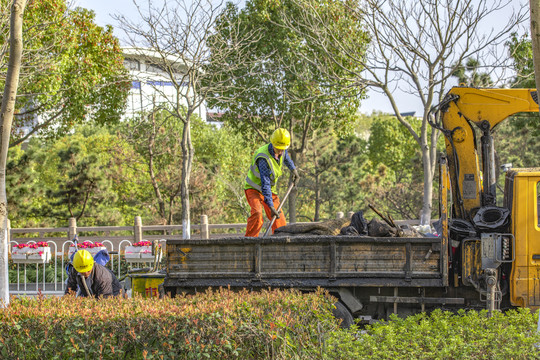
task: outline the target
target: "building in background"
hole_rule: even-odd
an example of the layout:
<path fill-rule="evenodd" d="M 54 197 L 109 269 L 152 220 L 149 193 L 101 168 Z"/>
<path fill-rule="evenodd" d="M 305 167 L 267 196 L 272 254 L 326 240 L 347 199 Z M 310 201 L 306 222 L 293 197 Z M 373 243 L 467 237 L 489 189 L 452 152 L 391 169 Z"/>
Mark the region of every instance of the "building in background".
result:
<path fill-rule="evenodd" d="M 122 49 L 125 60 L 124 63 L 130 74 L 132 81 L 132 87 L 130 91 L 125 117 L 131 117 L 136 115 L 142 111 L 148 111 L 160 104 L 170 104 L 175 102 L 175 98 L 177 94 L 170 77 L 161 66 L 162 61 L 161 54 L 150 49 L 134 48 L 127 47 Z M 187 70 L 185 65 L 178 64 L 175 70 L 178 75 L 174 77 L 181 81 Z M 197 114 L 204 120 L 206 120 L 206 107 L 203 103 L 198 109 Z M 170 63 L 176 63 L 177 59 L 170 57 Z M 187 82 L 181 85 L 188 92 Z"/>

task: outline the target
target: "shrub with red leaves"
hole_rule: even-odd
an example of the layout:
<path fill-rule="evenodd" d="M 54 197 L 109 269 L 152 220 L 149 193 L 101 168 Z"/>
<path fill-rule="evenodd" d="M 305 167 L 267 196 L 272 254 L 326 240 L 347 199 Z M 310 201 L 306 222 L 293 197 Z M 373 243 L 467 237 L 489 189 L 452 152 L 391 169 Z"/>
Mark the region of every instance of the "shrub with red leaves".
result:
<path fill-rule="evenodd" d="M 14 298 L 8 307 L 0 313 L 0 358 L 49 359 L 57 358 L 66 359 L 197 359 L 203 358 L 216 359 L 310 359 L 321 358 L 326 336 L 339 328 L 337 320 L 332 317 L 331 310 L 335 299 L 322 291 L 306 294 L 295 291 L 266 290 L 259 292 L 220 290 L 195 295 L 163 298 L 103 299 L 99 301 L 69 296 L 61 298 Z"/>

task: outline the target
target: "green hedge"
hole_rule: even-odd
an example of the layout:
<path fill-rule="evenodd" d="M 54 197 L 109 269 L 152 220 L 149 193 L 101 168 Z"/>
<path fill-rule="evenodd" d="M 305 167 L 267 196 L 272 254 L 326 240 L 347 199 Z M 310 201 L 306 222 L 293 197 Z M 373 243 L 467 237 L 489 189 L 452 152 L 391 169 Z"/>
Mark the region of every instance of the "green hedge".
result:
<path fill-rule="evenodd" d="M 347 359 L 540 359 L 540 352 L 535 346 L 540 340 L 536 330 L 538 317 L 526 309 L 513 310 L 488 318 L 486 312 L 461 311 L 457 314 L 437 310 L 429 315 L 421 314 L 402 319 L 393 316 L 390 321 L 377 323 L 362 330 L 355 327 L 343 331 L 331 314 L 334 299 L 324 292 L 302 294 L 296 291 L 285 291 L 237 292 L 221 289 L 191 296 L 160 299 L 106 299 L 98 301 L 71 297 L 55 298 L 14 298 L 8 307 L 0 311 L 0 359 L 325 359 L 330 360 Z"/>
<path fill-rule="evenodd" d="M 316 359 L 322 357 L 324 337 L 338 329 L 338 322 L 330 315 L 334 299 L 322 292 L 307 294 L 291 291 L 233 292 L 226 289 L 192 296 L 160 299 L 104 299 L 99 301 L 72 297 L 28 299 L 13 299 L 8 308 L 0 312 L 0 358 L 5 359 L 239 359 Z"/>
<path fill-rule="evenodd" d="M 390 321 L 377 323 L 360 332 L 355 329 L 333 332 L 327 343 L 326 359 L 470 359 L 515 359 L 540 359 L 540 351 L 534 344 L 540 344 L 540 337 L 536 331 L 538 317 L 528 309 L 519 309 L 502 313 L 496 312 L 492 318 L 487 318 L 487 311 L 459 311 L 458 315 L 437 310 L 428 315 L 420 314 L 403 319 L 392 316 Z"/>

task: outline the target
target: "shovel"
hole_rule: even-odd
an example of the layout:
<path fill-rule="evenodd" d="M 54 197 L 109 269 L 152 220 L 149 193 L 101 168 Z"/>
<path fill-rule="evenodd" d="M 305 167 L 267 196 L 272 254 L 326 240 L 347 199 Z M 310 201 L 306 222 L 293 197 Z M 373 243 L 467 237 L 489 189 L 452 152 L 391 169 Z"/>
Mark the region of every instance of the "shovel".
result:
<path fill-rule="evenodd" d="M 294 181 L 289 187 L 285 195 L 282 200 L 281 199 L 280 205 L 277 210 L 278 214 L 290 193 L 295 184 L 294 185 Z M 271 220 L 271 221 L 266 230 L 263 236 L 264 237 L 266 237 L 268 235 L 269 231 L 271 228 L 277 217 L 274 215 Z"/>

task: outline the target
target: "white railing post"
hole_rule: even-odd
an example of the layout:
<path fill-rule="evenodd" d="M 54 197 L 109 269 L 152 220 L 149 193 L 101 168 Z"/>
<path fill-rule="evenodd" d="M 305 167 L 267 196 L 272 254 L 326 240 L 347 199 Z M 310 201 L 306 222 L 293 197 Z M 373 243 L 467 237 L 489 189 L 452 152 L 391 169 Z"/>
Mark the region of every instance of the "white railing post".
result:
<path fill-rule="evenodd" d="M 204 239 L 209 239 L 209 233 L 208 220 L 208 216 L 206 215 L 201 215 L 201 238 Z"/>
<path fill-rule="evenodd" d="M 136 243 L 142 241 L 142 221 L 140 216 L 135 216 L 134 225 L 134 243 Z"/>

